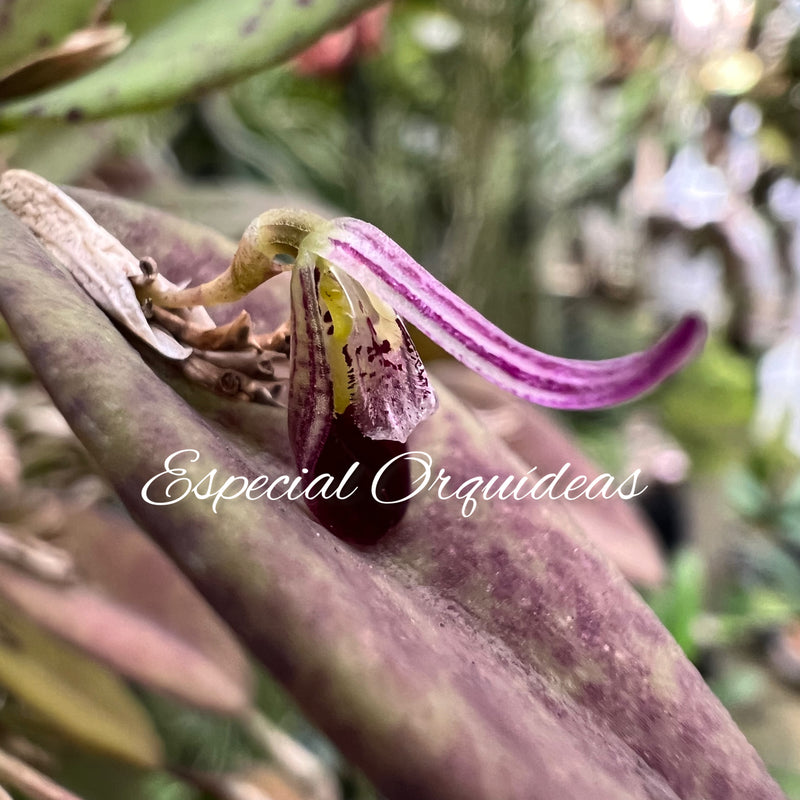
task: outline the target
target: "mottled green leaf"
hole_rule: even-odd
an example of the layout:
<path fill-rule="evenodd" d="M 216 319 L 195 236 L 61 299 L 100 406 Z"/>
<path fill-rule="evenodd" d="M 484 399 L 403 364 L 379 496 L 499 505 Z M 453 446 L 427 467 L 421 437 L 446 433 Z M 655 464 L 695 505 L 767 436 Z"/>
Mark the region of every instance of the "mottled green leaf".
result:
<path fill-rule="evenodd" d="M 0 128 L 13 128 L 35 119 L 63 119 L 74 121 L 104 117 L 167 105 L 235 80 L 287 59 L 327 31 L 343 24 L 359 11 L 376 4 L 375 0 L 277 0 L 231 0 L 221 3 L 216 0 L 200 0 L 179 9 L 153 29 L 147 30 L 121 54 L 94 71 L 69 83 L 25 99 L 0 106 Z"/>
<path fill-rule="evenodd" d="M 110 16 L 114 21 L 123 22 L 132 35 L 137 36 L 144 32 L 157 26 L 180 9 L 196 2 L 196 0 L 114 0 L 109 11 Z"/>
<path fill-rule="evenodd" d="M 98 0 L 27 0 L 20 2 L 13 0 L 0 0 L 0 71 L 36 50 L 52 46 L 72 31 L 87 26 Z"/>
<path fill-rule="evenodd" d="M 237 404 L 188 387 L 168 366 L 134 349 L 12 218 L 0 215 L 0 308 L 59 407 L 137 519 L 182 568 L 221 615 L 351 760 L 361 765 L 387 798 L 425 800 L 584 800 L 587 796 L 620 800 L 777 800 L 783 796 L 755 753 L 671 637 L 624 579 L 591 547 L 561 507 L 548 501 L 486 501 L 468 518 L 461 517 L 460 502 L 429 493 L 412 501 L 404 521 L 373 548 L 356 550 L 334 538 L 295 503 L 238 500 L 220 503 L 215 514 L 209 502 L 193 498 L 160 508 L 142 502 L 141 487 L 162 469 L 165 456 L 187 447 L 199 451 L 200 462 L 186 465 L 194 483 L 215 467 L 224 475 L 293 474 L 283 410 Z M 232 253 L 233 245 L 159 214 L 94 196 L 87 204 L 134 253 L 146 249 L 177 282 L 183 273 L 212 271 Z M 458 483 L 476 475 L 522 475 L 528 468 L 443 388 L 441 410 L 413 433 L 411 447 L 425 452 Z"/>

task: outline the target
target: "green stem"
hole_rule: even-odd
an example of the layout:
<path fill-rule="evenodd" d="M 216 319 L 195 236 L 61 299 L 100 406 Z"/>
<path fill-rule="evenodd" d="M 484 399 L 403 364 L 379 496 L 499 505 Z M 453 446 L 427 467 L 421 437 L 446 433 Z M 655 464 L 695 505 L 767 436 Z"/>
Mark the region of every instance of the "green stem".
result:
<path fill-rule="evenodd" d="M 269 279 L 292 268 L 276 258 L 280 255 L 287 255 L 295 258 L 303 241 L 309 233 L 326 225 L 326 219 L 307 211 L 290 209 L 275 209 L 265 212 L 251 222 L 243 235 L 230 266 L 219 276 L 198 286 L 184 289 L 159 289 L 153 284 L 137 287 L 137 292 L 141 300 L 150 299 L 154 304 L 168 308 L 177 308 L 220 305 L 238 300 Z"/>

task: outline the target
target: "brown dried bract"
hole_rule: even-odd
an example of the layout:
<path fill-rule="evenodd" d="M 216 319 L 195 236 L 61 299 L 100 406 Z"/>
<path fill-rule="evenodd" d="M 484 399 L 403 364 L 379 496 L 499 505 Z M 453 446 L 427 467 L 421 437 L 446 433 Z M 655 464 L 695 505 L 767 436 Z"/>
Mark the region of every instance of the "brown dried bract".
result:
<path fill-rule="evenodd" d="M 273 332 L 266 334 L 259 334 L 254 337 L 258 345 L 265 350 L 269 350 L 284 354 L 288 356 L 290 348 L 290 333 L 291 329 L 289 321 L 286 321 Z"/>
<path fill-rule="evenodd" d="M 148 302 L 145 306 L 146 316 L 182 343 L 193 348 L 192 355 L 181 364 L 181 372 L 190 381 L 227 397 L 269 405 L 280 405 L 278 399 L 288 374 L 288 362 L 286 354 L 277 348 L 264 349 L 274 343 L 288 352 L 288 326 L 283 326 L 274 334 L 253 336 L 250 315 L 244 310 L 232 322 L 208 329 L 182 317 L 182 310 L 166 309 Z"/>
<path fill-rule="evenodd" d="M 227 324 L 211 328 L 202 327 L 183 317 L 180 313 L 148 303 L 145 310 L 151 319 L 187 346 L 200 350 L 217 351 L 240 351 L 248 349 L 258 351 L 262 349 L 252 335 L 250 315 L 244 310 L 236 319 Z"/>
<path fill-rule="evenodd" d="M 12 65 L 0 75 L 0 98 L 7 99 L 32 93 L 76 77 L 94 68 L 125 49 L 132 40 L 122 24 L 94 25 L 74 32 L 56 46 L 39 50 Z"/>

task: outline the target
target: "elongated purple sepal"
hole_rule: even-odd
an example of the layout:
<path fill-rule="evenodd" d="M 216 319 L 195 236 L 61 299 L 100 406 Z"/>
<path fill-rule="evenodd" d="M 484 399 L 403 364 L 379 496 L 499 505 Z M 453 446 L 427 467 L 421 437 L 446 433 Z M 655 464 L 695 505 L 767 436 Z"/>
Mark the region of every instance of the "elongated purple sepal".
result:
<path fill-rule="evenodd" d="M 622 357 L 599 361 L 586 361 L 550 356 L 516 341 L 490 322 L 437 280 L 391 239 L 369 223 L 351 218 L 340 218 L 332 221 L 326 230 L 308 238 L 303 245 L 321 257 L 340 267 L 467 366 L 508 391 L 539 405 L 565 409 L 587 409 L 611 406 L 631 399 L 649 390 L 682 367 L 702 347 L 706 334 L 705 322 L 697 316 L 687 316 L 649 349 Z"/>

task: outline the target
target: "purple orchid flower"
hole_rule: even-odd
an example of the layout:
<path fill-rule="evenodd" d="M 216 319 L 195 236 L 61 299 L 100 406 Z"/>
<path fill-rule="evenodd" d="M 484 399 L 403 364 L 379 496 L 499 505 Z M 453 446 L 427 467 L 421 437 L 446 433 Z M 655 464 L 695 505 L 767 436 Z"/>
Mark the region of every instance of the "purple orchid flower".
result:
<path fill-rule="evenodd" d="M 411 322 L 468 367 L 508 391 L 537 404 L 564 409 L 591 409 L 619 404 L 647 391 L 676 371 L 701 348 L 707 329 L 701 318 L 688 315 L 650 349 L 619 358 L 593 362 L 549 356 L 512 339 L 439 282 L 398 245 L 371 224 L 347 217 L 328 221 L 303 211 L 275 210 L 263 214 L 250 224 L 228 271 L 207 284 L 152 298 L 164 306 L 208 305 L 239 299 L 268 278 L 291 268 L 291 344 L 288 416 L 290 436 L 298 467 L 310 484 L 321 474 L 340 474 L 356 461 L 368 475 L 404 449 L 403 445 L 416 426 L 436 410 L 436 397 L 401 317 Z M 409 476 L 407 467 L 387 477 L 385 491 L 366 525 L 363 505 L 367 496 L 357 491 L 348 502 L 326 503 L 324 498 L 305 495 L 314 513 L 342 538 L 355 539 L 352 530 L 361 530 L 370 541 L 400 519 L 405 507 L 398 499 L 408 494 Z M 290 255 L 294 261 L 289 267 L 277 255 Z"/>
<path fill-rule="evenodd" d="M 292 278 L 292 346 L 289 401 L 289 431 L 298 466 L 310 476 L 339 475 L 351 464 L 360 462 L 360 477 L 368 477 L 403 450 L 403 444 L 416 426 L 436 410 L 436 399 L 420 359 L 400 316 L 410 321 L 467 366 L 512 393 L 537 404 L 566 409 L 598 408 L 621 403 L 648 390 L 678 369 L 703 345 L 706 324 L 696 316 L 687 317 L 649 350 L 605 361 L 591 362 L 547 356 L 511 338 L 430 275 L 399 246 L 374 226 L 356 219 L 344 218 L 315 224 L 298 246 Z M 308 498 L 312 511 L 343 539 L 372 541 L 402 517 L 406 505 L 391 500 L 409 495 L 409 470 L 397 468 L 381 483 L 385 496 L 377 503 L 363 488 L 348 502 L 327 503 L 321 498 Z M 365 524 L 364 503 L 372 509 Z"/>

